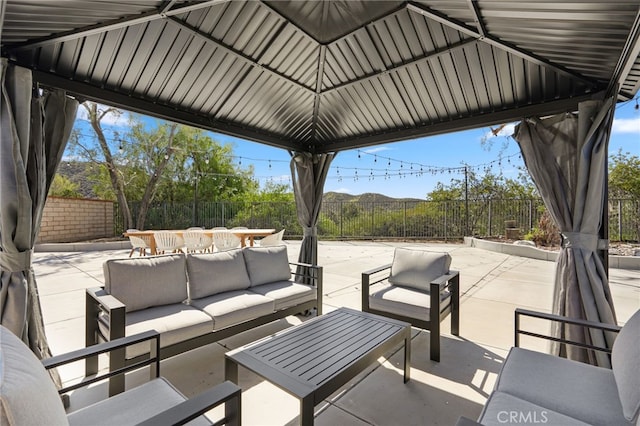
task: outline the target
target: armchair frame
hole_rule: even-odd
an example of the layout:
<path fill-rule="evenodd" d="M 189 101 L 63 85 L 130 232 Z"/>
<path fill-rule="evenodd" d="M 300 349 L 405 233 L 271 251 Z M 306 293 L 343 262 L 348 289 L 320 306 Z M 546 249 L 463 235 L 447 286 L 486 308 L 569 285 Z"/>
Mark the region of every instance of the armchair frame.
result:
<path fill-rule="evenodd" d="M 97 355 L 119 351 L 124 351 L 127 346 L 143 342 L 150 341 L 150 352 L 147 358 L 125 366 L 99 374 L 86 377 L 78 383 L 64 387 L 58 390 L 59 395 L 63 395 L 73 390 L 104 380 L 120 376 L 124 379 L 124 373 L 150 366 L 150 380 L 160 377 L 160 334 L 155 331 L 147 331 L 133 336 L 125 337 L 92 346 L 42 360 L 42 363 L 47 370 L 71 363 L 96 357 Z M 225 417 L 214 424 L 217 425 L 226 424 L 236 426 L 241 425 L 241 389 L 234 384 L 228 381 L 211 388 L 190 399 L 157 414 L 141 424 L 146 425 L 182 425 L 202 415 L 211 409 L 222 404 L 225 404 Z"/>
<path fill-rule="evenodd" d="M 418 318 L 401 315 L 371 308 L 369 304 L 370 288 L 375 284 L 388 280 L 391 267 L 392 263 L 363 272 L 361 280 L 362 286 L 362 311 L 384 316 L 411 323 L 415 327 L 430 331 L 430 360 L 440 362 L 440 324 L 450 313 L 451 317 L 451 334 L 459 336 L 459 310 L 460 306 L 459 271 L 450 270 L 450 273 L 437 278 L 430 283 L 430 313 L 429 318 Z M 441 307 L 441 297 L 447 289 L 450 293 L 451 301 L 447 306 Z"/>
<path fill-rule="evenodd" d="M 614 333 L 618 333 L 622 327 L 605 323 L 584 320 L 546 313 L 528 310 L 520 308 L 516 308 L 515 313 L 514 326 L 514 347 L 520 347 L 520 336 L 524 335 L 542 339 L 580 347 L 587 349 L 599 351 L 611 354 L 610 348 L 596 346 L 574 341 L 541 334 L 521 329 L 521 317 L 529 317 L 568 324 L 576 325 L 587 328 L 593 328 Z"/>

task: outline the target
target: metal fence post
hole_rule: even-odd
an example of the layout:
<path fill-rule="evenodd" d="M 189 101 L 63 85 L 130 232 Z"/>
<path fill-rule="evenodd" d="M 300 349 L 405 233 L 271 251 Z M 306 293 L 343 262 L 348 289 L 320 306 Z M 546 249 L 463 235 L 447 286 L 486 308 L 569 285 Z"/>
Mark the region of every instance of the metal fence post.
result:
<path fill-rule="evenodd" d="M 489 236 L 493 235 L 492 232 L 492 200 L 489 200 L 488 203 L 488 234 Z"/>
<path fill-rule="evenodd" d="M 620 198 L 617 202 L 618 214 L 618 233 L 619 237 L 618 239 L 619 241 L 623 241 L 622 219 L 622 201 Z"/>
<path fill-rule="evenodd" d="M 407 203 L 405 200 L 403 203 L 403 238 L 406 239 L 407 231 Z"/>

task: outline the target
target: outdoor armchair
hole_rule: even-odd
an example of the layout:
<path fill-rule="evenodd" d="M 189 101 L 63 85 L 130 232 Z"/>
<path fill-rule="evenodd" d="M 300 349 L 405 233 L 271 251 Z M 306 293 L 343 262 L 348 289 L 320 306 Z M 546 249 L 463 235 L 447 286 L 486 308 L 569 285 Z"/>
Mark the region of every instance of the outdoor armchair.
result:
<path fill-rule="evenodd" d="M 225 404 L 225 418 L 216 424 L 240 425 L 241 390 L 231 382 L 224 382 L 188 400 L 165 379 L 159 376 L 159 333 L 151 331 L 78 350 L 70 353 L 53 357 L 42 361 L 38 360 L 31 350 L 9 330 L 0 325 L 0 425 L 110 425 L 140 424 L 155 425 L 167 425 L 182 424 L 195 420 L 194 424 L 212 424 L 203 414 L 217 406 Z M 100 375 L 88 377 L 79 383 L 58 390 L 46 370 L 82 360 L 87 357 L 123 349 L 127 346 L 147 342 L 151 345 L 151 356 L 139 363 Z M 66 413 L 60 395 L 105 379 L 147 366 L 151 369 L 151 380 L 139 386 L 70 413 Z"/>
<path fill-rule="evenodd" d="M 534 423 L 554 425 L 640 425 L 640 310 L 631 316 L 623 327 L 615 325 L 578 319 L 521 309 L 515 309 L 515 344 L 504 361 L 493 391 L 489 397 L 477 421 L 462 417 L 458 421 L 457 426 L 486 425 L 498 425 L 508 423 Z M 616 336 L 611 350 L 601 344 L 586 344 L 522 329 L 522 317 L 557 322 L 600 331 Z M 611 368 L 600 367 L 520 347 L 520 339 L 522 335 L 534 337 L 603 352 L 610 357 Z"/>
<path fill-rule="evenodd" d="M 414 326 L 430 331 L 430 359 L 440 362 L 440 323 L 451 313 L 451 333 L 459 336 L 459 271 L 448 270 L 452 259 L 449 254 L 402 248 L 396 248 L 392 263 L 362 273 L 362 311 L 368 312 L 408 322 Z"/>

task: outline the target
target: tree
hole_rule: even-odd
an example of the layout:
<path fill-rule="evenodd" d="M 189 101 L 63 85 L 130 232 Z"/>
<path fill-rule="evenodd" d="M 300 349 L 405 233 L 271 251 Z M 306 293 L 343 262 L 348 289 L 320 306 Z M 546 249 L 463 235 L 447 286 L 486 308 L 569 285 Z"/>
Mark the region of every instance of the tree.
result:
<path fill-rule="evenodd" d="M 636 214 L 631 216 L 635 216 L 634 225 L 636 229 L 636 239 L 640 242 L 640 157 L 633 155 L 628 152 L 623 154 L 621 150 L 616 154 L 611 156 L 609 164 L 609 197 L 614 198 L 631 199 L 629 206 L 635 206 Z"/>
<path fill-rule="evenodd" d="M 49 190 L 49 196 L 53 196 L 71 198 L 80 198 L 81 196 L 80 189 L 78 184 L 73 182 L 69 179 L 59 174 L 56 174 Z"/>
<path fill-rule="evenodd" d="M 476 171 L 469 167 L 466 174 L 466 178 L 460 178 L 452 179 L 448 185 L 438 182 L 435 189 L 427 194 L 427 200 L 443 202 L 448 201 L 483 201 L 473 204 L 466 213 L 468 218 L 468 230 L 471 235 L 487 231 L 481 228 L 480 220 L 485 216 L 491 200 L 522 199 L 530 199 L 536 197 L 536 190 L 528 175 L 521 171 L 517 179 L 505 178 L 502 174 L 497 175 L 487 169 L 484 175 L 479 175 Z M 496 224 L 498 219 L 507 220 L 509 215 L 516 215 L 505 211 L 506 216 L 499 218 L 497 214 L 492 215 Z M 439 214 L 434 210 L 433 215 Z"/>
<path fill-rule="evenodd" d="M 159 198 L 167 202 L 194 200 L 194 223 L 196 218 L 198 199 L 233 199 L 248 191 L 256 191 L 256 186 L 252 179 L 253 169 L 244 170 L 233 164 L 231 148 L 217 143 L 200 130 L 172 123 L 160 122 L 154 127 L 137 116 L 131 114 L 127 128 L 110 128 L 105 124 L 108 118 L 122 115 L 122 111 L 89 102 L 83 103 L 94 137 L 83 136 L 81 128 L 77 127 L 70 148 L 72 153 L 91 162 L 94 166 L 92 176 L 95 183 L 94 190 L 100 197 L 117 201 L 123 218 L 124 229 L 133 227 L 144 230 L 148 211 L 153 201 Z M 134 223 L 132 202 L 136 202 L 137 212 Z"/>
<path fill-rule="evenodd" d="M 640 200 L 640 157 L 632 155 L 628 152 L 623 154 L 621 150 L 616 154 L 611 156 L 609 166 L 609 193 L 610 197 L 619 198 L 630 198 L 636 200 Z"/>

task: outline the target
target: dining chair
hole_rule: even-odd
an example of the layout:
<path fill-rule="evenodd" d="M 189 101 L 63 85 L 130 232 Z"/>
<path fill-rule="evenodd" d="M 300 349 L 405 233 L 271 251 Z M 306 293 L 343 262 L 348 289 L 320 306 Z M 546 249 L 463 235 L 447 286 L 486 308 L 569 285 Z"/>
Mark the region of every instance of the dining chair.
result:
<path fill-rule="evenodd" d="M 212 245 L 213 241 L 212 237 L 204 232 L 199 228 L 195 229 L 188 230 L 183 233 L 184 244 L 187 252 L 205 252 L 210 250 Z"/>
<path fill-rule="evenodd" d="M 213 244 L 215 248 L 219 251 L 224 251 L 233 249 L 237 248 L 241 246 L 241 242 L 240 238 L 235 235 L 231 232 L 227 231 L 213 231 Z"/>
<path fill-rule="evenodd" d="M 146 256 L 147 249 L 151 250 L 151 243 L 150 239 L 153 238 L 149 235 L 140 235 L 142 236 L 129 235 L 128 237 L 132 247 L 128 257 L 132 257 L 133 253 L 137 250 L 140 256 Z M 127 233 L 141 232 L 136 229 L 128 229 Z"/>
<path fill-rule="evenodd" d="M 273 246 L 283 245 L 284 244 L 282 240 L 285 230 L 283 229 L 277 233 L 270 235 L 266 236 L 259 241 L 259 245 L 262 247 Z"/>
<path fill-rule="evenodd" d="M 184 246 L 184 242 L 183 238 L 178 235 L 174 232 L 170 231 L 154 231 L 154 236 L 156 244 L 156 251 L 158 254 L 183 252 L 181 251 Z"/>

